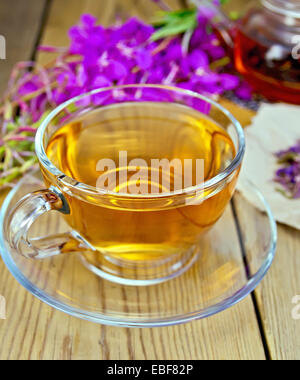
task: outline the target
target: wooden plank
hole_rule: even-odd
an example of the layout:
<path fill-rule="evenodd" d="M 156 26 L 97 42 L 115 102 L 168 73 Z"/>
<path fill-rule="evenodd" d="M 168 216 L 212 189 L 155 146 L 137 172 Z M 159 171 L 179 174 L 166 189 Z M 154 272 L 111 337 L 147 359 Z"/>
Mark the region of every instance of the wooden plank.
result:
<path fill-rule="evenodd" d="M 159 329 L 132 330 L 100 326 L 75 319 L 53 310 L 38 301 L 18 286 L 13 278 L 4 270 L 3 281 L 0 290 L 8 301 L 8 318 L 6 322 L 1 322 L 0 339 L 2 343 L 0 350 L 0 358 L 47 359 L 264 359 L 265 357 L 252 302 L 250 297 L 232 309 L 209 319 L 184 325 Z M 54 0 L 43 40 L 44 44 L 64 45 L 68 43 L 67 30 L 78 21 L 81 13 L 88 12 L 95 14 L 104 25 L 112 22 L 116 14 L 120 14 L 125 17 L 129 14 L 147 18 L 154 12 L 153 4 L 149 0 L 137 1 L 119 1 L 111 0 L 105 3 L 92 0 L 63 0 Z M 231 244 L 240 260 L 237 236 Z M 48 232 L 48 225 L 43 225 L 44 232 Z M 228 227 L 234 229 L 233 222 Z M 170 302 L 176 302 L 171 298 Z"/>
<path fill-rule="evenodd" d="M 255 293 L 261 316 L 264 330 L 270 355 L 273 360 L 299 360 L 300 356 L 300 321 L 293 319 L 293 310 L 297 306 L 292 302 L 294 297 L 300 295 L 300 279 L 299 275 L 300 259 L 299 253 L 300 247 L 300 237 L 299 232 L 291 228 L 278 225 L 278 247 L 275 260 L 269 273 L 258 288 Z M 248 220 L 253 217 L 253 209 L 244 199 L 240 198 L 236 204 L 237 210 L 237 214 L 240 220 Z M 257 249 L 246 242 L 245 247 L 248 255 L 251 253 L 251 249 Z M 249 228 L 248 224 L 244 224 L 241 229 Z M 256 231 L 248 231 L 255 237 Z"/>
<path fill-rule="evenodd" d="M 73 318 L 51 309 L 37 300 L 18 285 L 1 262 L 0 267 L 1 278 L 0 283 L 0 293 L 7 298 L 7 321 L 0 321 L 0 359 L 163 359 L 265 359 L 262 343 L 252 302 L 250 297 L 232 309 L 206 320 L 194 322 L 186 325 L 163 328 L 137 330 L 100 326 Z M 155 8 L 148 0 L 137 0 L 115 1 L 103 2 L 92 0 L 63 0 L 54 0 L 43 40 L 44 44 L 64 45 L 68 44 L 67 30 L 78 21 L 81 13 L 90 12 L 98 16 L 101 22 L 108 24 L 113 20 L 116 14 L 121 14 L 124 18 L 129 14 L 147 18 L 151 15 Z M 52 222 L 50 217 L 48 224 L 41 225 L 40 232 L 47 233 Z M 232 247 L 239 258 L 237 235 L 232 243 Z M 228 224 L 228 228 L 234 228 L 233 224 Z M 168 302 L 175 302 L 174 298 Z"/>
<path fill-rule="evenodd" d="M 4 36 L 6 40 L 7 60 L 0 60 L 0 93 L 4 92 L 12 67 L 19 61 L 26 60 L 30 60 L 33 54 L 41 24 L 43 14 L 47 1 L 48 0 L 8 0 L 0 0 L 0 35 Z"/>
<path fill-rule="evenodd" d="M 234 117 L 240 122 L 243 127 L 247 127 L 251 124 L 252 120 L 256 113 L 253 111 L 249 109 L 245 108 L 233 103 L 230 101 L 226 99 L 221 99 L 220 102 L 221 105 L 231 112 Z"/>
<path fill-rule="evenodd" d="M 300 249 L 300 239 L 299 232 L 290 228 L 278 224 L 278 247 L 274 263 L 269 273 L 255 292 L 255 296 L 262 321 L 262 326 L 267 342 L 266 341 L 270 357 L 274 360 L 299 360 L 300 356 L 300 342 L 299 338 L 300 330 L 300 321 L 292 319 L 292 311 L 296 305 L 292 303 L 292 299 L 296 296 L 300 294 L 300 278 L 298 272 L 300 265 L 300 258 L 298 253 Z M 251 217 L 251 208 L 242 198 L 236 204 L 238 217 L 241 221 Z M 226 7 L 228 11 L 234 10 L 243 13 L 249 5 L 241 0 L 231 0 Z M 243 115 L 243 124 L 246 125 L 250 124 L 251 114 L 247 121 L 247 115 Z M 248 253 L 251 252 L 251 247 L 246 243 L 246 249 Z M 255 235 L 255 230 L 249 232 Z M 245 224 L 242 228 L 248 228 Z"/>

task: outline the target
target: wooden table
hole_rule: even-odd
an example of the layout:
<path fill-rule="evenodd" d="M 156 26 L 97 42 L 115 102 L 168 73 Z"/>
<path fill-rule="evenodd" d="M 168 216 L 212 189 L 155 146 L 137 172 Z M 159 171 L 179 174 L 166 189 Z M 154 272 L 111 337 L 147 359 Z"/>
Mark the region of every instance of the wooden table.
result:
<path fill-rule="evenodd" d="M 300 359 L 300 322 L 292 319 L 292 298 L 300 292 L 300 278 L 299 274 L 300 262 L 300 234 L 292 229 L 279 226 L 279 243 L 276 260 L 270 272 L 254 294 L 235 307 L 223 313 L 208 319 L 184 325 L 159 329 L 134 329 L 116 328 L 97 325 L 70 317 L 52 309 L 39 301 L 21 287 L 11 275 L 0 260 L 0 292 L 7 300 L 7 320 L 0 320 L 0 359 L 192 359 Z M 12 65 L 17 61 L 35 58 L 43 61 L 45 57 L 35 55 L 36 47 L 40 42 L 64 47 L 68 42 L 67 32 L 69 27 L 77 22 L 81 13 L 90 12 L 97 16 L 102 23 L 109 24 L 117 14 L 124 16 L 134 14 L 147 19 L 155 9 L 149 0 L 25 0 L 0 0 L 0 33 L 7 38 L 7 61 L 0 61 L 0 91 L 4 90 Z M 250 122 L 252 113 L 235 106 L 226 104 L 245 126 Z M 168 0 L 174 6 L 179 6 L 181 2 L 176 0 Z M 237 0 L 241 6 L 242 0 Z"/>

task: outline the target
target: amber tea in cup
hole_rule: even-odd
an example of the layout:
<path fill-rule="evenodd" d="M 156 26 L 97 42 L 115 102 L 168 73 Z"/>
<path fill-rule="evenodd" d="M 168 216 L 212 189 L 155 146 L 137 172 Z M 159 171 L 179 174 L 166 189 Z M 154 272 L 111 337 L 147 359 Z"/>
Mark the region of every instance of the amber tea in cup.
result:
<path fill-rule="evenodd" d="M 35 238 L 35 252 L 26 256 L 35 258 L 49 257 L 53 254 L 79 252 L 84 265 L 98 275 L 109 280 L 129 285 L 149 285 L 164 281 L 184 272 L 192 265 L 201 253 L 201 236 L 216 223 L 222 215 L 234 192 L 244 150 L 244 139 L 241 127 L 228 112 L 214 102 L 196 94 L 177 89 L 158 86 L 136 86 L 99 90 L 69 102 L 62 106 L 49 117 L 39 131 L 37 138 L 37 152 L 45 182 L 49 189 L 48 193 L 32 195 L 61 212 L 72 231 L 67 235 L 52 237 L 53 242 L 44 249 L 51 237 L 41 239 L 42 248 Z M 99 105 L 94 105 L 96 94 Z M 35 203 L 31 200 L 32 209 Z"/>

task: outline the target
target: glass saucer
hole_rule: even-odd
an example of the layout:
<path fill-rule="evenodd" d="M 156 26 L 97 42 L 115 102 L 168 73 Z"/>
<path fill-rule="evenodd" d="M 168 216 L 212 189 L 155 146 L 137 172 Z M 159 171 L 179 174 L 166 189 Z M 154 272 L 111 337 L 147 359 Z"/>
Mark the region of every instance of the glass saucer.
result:
<path fill-rule="evenodd" d="M 200 255 L 195 264 L 184 274 L 167 282 L 147 287 L 138 287 L 119 285 L 100 278 L 85 267 L 78 253 L 71 253 L 39 261 L 26 259 L 9 249 L 3 233 L 3 222 L 12 206 L 24 195 L 45 187 L 39 179 L 27 176 L 10 192 L 2 207 L 1 214 L 0 243 L 3 260 L 10 271 L 20 284 L 40 300 L 57 309 L 73 316 L 97 323 L 126 327 L 152 327 L 173 325 L 211 316 L 236 304 L 252 292 L 267 273 L 274 258 L 276 246 L 276 225 L 269 208 L 262 196 L 253 186 L 249 184 L 249 189 L 260 204 L 262 212 L 247 203 L 238 192 L 234 197 L 233 203 L 229 205 L 224 215 L 209 233 L 205 235 L 200 243 Z M 48 235 L 66 231 L 68 228 L 59 212 L 50 212 L 31 228 L 33 236 Z"/>

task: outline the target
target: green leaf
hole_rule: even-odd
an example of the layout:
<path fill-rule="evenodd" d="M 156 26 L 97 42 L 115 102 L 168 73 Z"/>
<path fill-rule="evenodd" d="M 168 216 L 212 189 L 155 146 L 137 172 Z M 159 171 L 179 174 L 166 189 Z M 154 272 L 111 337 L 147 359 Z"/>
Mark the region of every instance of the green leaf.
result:
<path fill-rule="evenodd" d="M 231 61 L 229 57 L 227 56 L 210 64 L 210 68 L 213 72 L 214 71 L 220 68 L 227 66 Z"/>
<path fill-rule="evenodd" d="M 5 153 L 5 148 L 6 147 L 2 146 L 0 148 L 0 161 L 4 160 L 3 159 L 3 157 Z M 1 167 L 0 169 L 1 171 Z"/>
<path fill-rule="evenodd" d="M 17 125 L 12 123 L 9 123 L 7 126 L 7 132 L 11 132 L 15 130 L 17 127 Z"/>
<path fill-rule="evenodd" d="M 7 146 L 6 151 L 5 158 L 3 164 L 4 170 L 8 170 L 10 162 L 13 156 L 11 149 L 10 150 Z"/>
<path fill-rule="evenodd" d="M 236 11 L 231 11 L 233 12 L 230 12 L 229 16 L 232 21 L 236 21 L 240 19 L 241 18 L 241 14 L 240 13 Z"/>
<path fill-rule="evenodd" d="M 181 11 L 173 12 L 169 13 L 166 17 L 167 17 L 165 24 L 158 31 L 152 35 L 152 40 L 155 41 L 168 37 L 183 34 L 188 31 L 195 29 L 197 25 L 196 13 L 193 9 L 193 11 L 187 11 L 183 12 Z"/>
<path fill-rule="evenodd" d="M 25 162 L 21 168 L 20 169 L 21 173 L 23 174 L 27 172 L 32 166 L 38 162 L 37 157 L 32 157 L 32 158 Z"/>
<path fill-rule="evenodd" d="M 19 168 L 16 167 L 11 169 L 9 174 L 5 177 L 0 180 L 0 185 L 2 186 L 11 182 L 17 178 L 21 176 L 22 172 L 20 168 Z"/>

